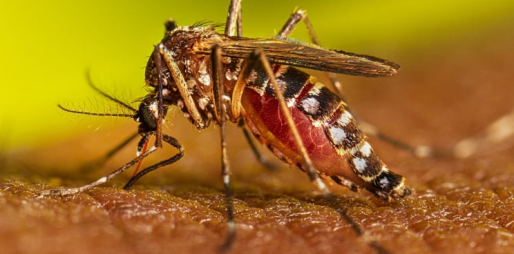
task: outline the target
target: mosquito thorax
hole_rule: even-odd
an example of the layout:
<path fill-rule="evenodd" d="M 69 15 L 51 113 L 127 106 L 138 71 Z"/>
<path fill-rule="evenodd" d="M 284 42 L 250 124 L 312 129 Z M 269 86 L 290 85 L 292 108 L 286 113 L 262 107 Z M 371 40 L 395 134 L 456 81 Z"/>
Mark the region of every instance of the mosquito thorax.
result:
<path fill-rule="evenodd" d="M 164 57 L 160 54 L 161 68 L 160 72 L 163 91 L 162 89 L 163 100 L 169 105 L 175 105 L 183 112 L 184 116 L 190 120 L 198 129 L 203 129 L 209 126 L 210 122 L 214 120 L 213 88 L 211 60 L 209 55 L 195 53 L 201 50 L 209 49 L 214 45 L 221 42 L 222 38 L 219 34 L 215 32 L 214 26 L 208 25 L 201 25 L 181 27 L 177 27 L 170 22 L 171 25 L 166 25 L 166 29 L 174 29 L 166 32 L 166 36 L 155 49 L 163 48 L 169 52 L 173 62 L 177 65 L 184 82 L 187 87 L 187 92 L 191 97 L 194 103 L 186 103 L 177 85 L 182 82 L 175 79 Z M 146 85 L 157 89 L 159 77 L 154 57 L 150 57 L 146 67 L 145 76 Z M 199 113 L 199 117 L 193 117 L 191 107 L 196 107 L 195 111 Z"/>

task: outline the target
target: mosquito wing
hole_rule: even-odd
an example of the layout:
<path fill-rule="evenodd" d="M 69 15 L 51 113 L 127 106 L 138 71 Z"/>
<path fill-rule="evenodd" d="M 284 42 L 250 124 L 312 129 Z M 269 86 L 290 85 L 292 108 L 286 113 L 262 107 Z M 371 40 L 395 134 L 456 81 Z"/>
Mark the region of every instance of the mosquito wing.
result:
<path fill-rule="evenodd" d="M 357 76 L 376 77 L 382 77 L 393 76 L 399 70 L 400 66 L 392 62 L 372 56 L 356 54 L 337 50 L 329 50 L 318 46 L 277 39 L 259 39 L 236 37 L 226 37 L 226 39 L 220 44 L 223 56 L 247 59 L 257 48 L 263 51 L 271 63 L 294 66 L 330 72 Z M 211 52 L 198 52 L 202 54 L 208 54 Z"/>

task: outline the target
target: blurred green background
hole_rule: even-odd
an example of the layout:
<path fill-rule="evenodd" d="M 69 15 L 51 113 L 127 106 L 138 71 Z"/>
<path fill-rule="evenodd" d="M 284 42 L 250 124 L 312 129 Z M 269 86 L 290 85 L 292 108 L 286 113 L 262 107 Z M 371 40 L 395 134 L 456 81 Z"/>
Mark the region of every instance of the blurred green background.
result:
<path fill-rule="evenodd" d="M 56 107 L 57 103 L 69 104 L 79 108 L 94 111 L 108 110 L 101 102 L 91 98 L 99 98 L 86 84 L 85 71 L 90 70 L 94 81 L 100 87 L 130 101 L 144 94 L 144 67 L 153 47 L 162 37 L 164 29 L 162 23 L 171 16 L 181 25 L 188 25 L 204 20 L 224 23 L 227 13 L 228 1 L 149 0 L 145 1 L 60 1 L 56 0 L 42 1 L 11 1 L 1 0 L 0 5 L 0 76 L 1 80 L 0 103 L 0 148 L 9 149 L 36 146 L 65 139 L 77 132 L 110 124 L 119 124 L 130 120 L 111 121 L 89 117 L 75 117 L 61 111 Z M 514 12 L 514 0 L 480 1 L 476 0 L 458 1 L 436 0 L 431 1 L 383 0 L 312 1 L 302 0 L 274 1 L 262 0 L 257 1 L 247 0 L 243 2 L 243 34 L 248 37 L 272 37 L 285 21 L 296 6 L 307 10 L 316 32 L 325 47 L 378 56 L 401 63 L 401 59 L 418 55 L 441 47 L 455 39 L 466 37 L 473 38 L 488 30 L 512 20 Z M 302 25 L 292 36 L 297 39 L 309 41 Z"/>

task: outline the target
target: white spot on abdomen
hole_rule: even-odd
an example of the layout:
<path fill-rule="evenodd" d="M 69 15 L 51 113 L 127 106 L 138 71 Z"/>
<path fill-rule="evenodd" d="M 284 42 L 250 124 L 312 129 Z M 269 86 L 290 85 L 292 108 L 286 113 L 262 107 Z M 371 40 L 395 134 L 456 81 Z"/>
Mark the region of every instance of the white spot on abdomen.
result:
<path fill-rule="evenodd" d="M 336 145 L 342 145 L 347 136 L 346 132 L 342 129 L 338 127 L 332 126 L 329 128 L 329 132 L 333 142 Z"/>
<path fill-rule="evenodd" d="M 390 185 L 390 182 L 388 178 L 387 177 L 383 177 L 379 180 L 378 185 L 383 189 L 384 189 Z"/>
<path fill-rule="evenodd" d="M 311 115 L 315 115 L 318 111 L 320 106 L 320 103 L 315 98 L 309 97 L 310 98 L 306 98 L 299 103 L 301 103 L 301 107 L 305 110 L 305 112 Z"/>
<path fill-rule="evenodd" d="M 361 152 L 364 157 L 368 157 L 371 153 L 372 149 L 370 144 L 368 142 L 364 142 L 364 143 L 360 149 L 359 151 Z"/>
<path fill-rule="evenodd" d="M 337 123 L 341 126 L 343 127 L 347 125 L 352 119 L 353 118 L 351 114 L 347 111 L 345 109 L 345 112 L 337 119 Z"/>
<path fill-rule="evenodd" d="M 355 157 L 352 161 L 359 173 L 363 174 L 364 173 L 367 166 L 367 164 L 365 160 L 361 158 Z"/>

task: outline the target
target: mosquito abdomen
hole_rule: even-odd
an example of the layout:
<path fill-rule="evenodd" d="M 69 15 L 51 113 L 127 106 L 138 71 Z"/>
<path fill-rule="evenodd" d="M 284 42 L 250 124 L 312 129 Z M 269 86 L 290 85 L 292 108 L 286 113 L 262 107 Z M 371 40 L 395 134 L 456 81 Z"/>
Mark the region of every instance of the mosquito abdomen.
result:
<path fill-rule="evenodd" d="M 401 198 L 411 193 L 404 185 L 404 177 L 390 171 L 387 167 L 374 152 L 363 133 L 341 99 L 313 77 L 293 67 L 274 65 L 273 68 L 276 76 L 277 82 L 281 88 L 291 114 L 308 154 L 319 174 L 330 177 L 339 184 L 343 185 L 353 190 L 364 188 L 382 199 Z M 288 125 L 271 88 L 267 77 L 260 68 L 256 68 L 245 89 L 242 100 L 242 104 L 245 111 L 245 119 L 255 136 L 283 161 L 293 165 L 297 165 L 303 170 L 302 159 L 299 153 Z"/>

